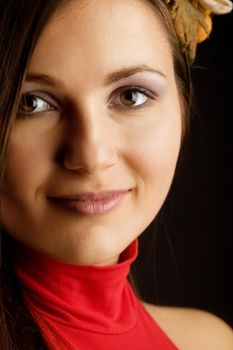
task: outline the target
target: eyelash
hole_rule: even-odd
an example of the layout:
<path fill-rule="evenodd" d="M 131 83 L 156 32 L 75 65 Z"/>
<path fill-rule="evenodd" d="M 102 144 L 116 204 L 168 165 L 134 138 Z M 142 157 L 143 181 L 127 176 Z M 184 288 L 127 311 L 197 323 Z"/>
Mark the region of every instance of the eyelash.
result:
<path fill-rule="evenodd" d="M 137 106 L 133 106 L 115 105 L 110 105 L 110 108 L 115 108 L 123 110 L 128 110 L 133 111 L 146 108 L 151 101 L 156 99 L 157 95 L 149 90 L 141 87 L 135 86 L 124 86 L 114 92 L 114 96 L 116 97 L 120 97 L 120 95 L 124 93 L 125 94 L 128 92 L 132 93 L 134 92 L 142 94 L 146 97 L 146 101 L 141 104 Z"/>
<path fill-rule="evenodd" d="M 54 102 L 48 101 L 50 99 L 43 96 L 40 96 L 35 93 L 23 93 L 19 104 L 17 115 L 20 118 L 27 118 L 35 114 L 45 113 L 46 112 L 50 112 L 58 109 L 59 107 L 57 106 L 59 105 Z M 26 99 L 29 98 L 33 98 L 39 100 L 40 100 L 40 104 L 44 104 L 48 106 L 49 107 L 45 110 L 44 110 L 37 112 L 33 112 L 35 111 L 29 112 L 20 110 L 20 108 L 23 103 L 23 100 L 26 105 Z M 38 108 L 38 107 L 39 106 L 35 107 Z"/>
<path fill-rule="evenodd" d="M 20 118 L 26 118 L 36 114 L 48 112 L 59 109 L 59 105 L 54 102 L 48 101 L 48 98 L 37 95 L 39 94 L 34 93 L 30 92 L 32 93 L 23 93 L 20 102 L 17 115 Z M 128 110 L 132 111 L 136 110 L 143 109 L 152 101 L 150 100 L 155 100 L 156 96 L 157 95 L 148 90 L 144 88 L 135 86 L 124 86 L 126 87 L 121 87 L 121 88 L 114 92 L 114 93 L 113 99 L 120 98 L 121 93 L 122 94 L 131 93 L 143 94 L 146 98 L 145 102 L 144 102 L 137 106 L 126 106 L 122 105 L 110 104 L 110 109 L 115 108 L 125 111 L 123 110 Z M 20 111 L 20 106 L 24 97 L 24 99 L 29 98 L 31 98 L 35 98 L 42 101 L 42 105 L 44 103 L 50 107 L 46 110 L 37 112 L 33 111 L 32 112 Z"/>

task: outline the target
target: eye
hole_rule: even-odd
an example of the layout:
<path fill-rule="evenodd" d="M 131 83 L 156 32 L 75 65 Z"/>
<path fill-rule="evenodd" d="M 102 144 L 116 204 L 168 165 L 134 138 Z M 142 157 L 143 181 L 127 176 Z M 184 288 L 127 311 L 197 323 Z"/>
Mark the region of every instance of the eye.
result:
<path fill-rule="evenodd" d="M 117 97 L 115 98 L 113 103 L 111 103 L 111 106 L 116 106 L 124 108 L 139 108 L 146 104 L 148 101 L 148 99 L 155 99 L 155 96 L 148 90 L 143 88 L 135 87 L 131 87 L 120 91 Z"/>
<path fill-rule="evenodd" d="M 18 111 L 17 115 L 20 116 L 29 116 L 33 114 L 54 110 L 57 108 L 51 103 L 47 102 L 44 98 L 28 93 L 24 93 L 21 98 L 18 109 Z"/>

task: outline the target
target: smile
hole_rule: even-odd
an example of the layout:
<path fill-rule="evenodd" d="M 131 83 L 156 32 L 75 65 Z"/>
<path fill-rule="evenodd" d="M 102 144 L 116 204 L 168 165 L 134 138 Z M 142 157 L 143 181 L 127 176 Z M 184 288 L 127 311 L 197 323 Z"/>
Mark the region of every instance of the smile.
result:
<path fill-rule="evenodd" d="M 82 193 L 77 195 L 73 195 L 56 197 L 48 197 L 52 202 L 60 207 L 77 213 L 81 215 L 94 216 L 105 214 L 119 206 L 123 200 L 129 192 L 129 190 L 119 190 L 121 191 L 98 192 L 94 192 Z"/>

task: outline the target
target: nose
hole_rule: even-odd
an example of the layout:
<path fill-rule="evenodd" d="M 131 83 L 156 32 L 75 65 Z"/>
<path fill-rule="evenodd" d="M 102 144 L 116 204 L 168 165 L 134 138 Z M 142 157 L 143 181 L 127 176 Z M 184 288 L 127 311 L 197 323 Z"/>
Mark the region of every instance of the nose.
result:
<path fill-rule="evenodd" d="M 66 169 L 79 172 L 85 172 L 90 174 L 105 170 L 115 165 L 117 161 L 117 150 L 113 135 L 114 133 L 114 128 L 110 121 L 101 113 L 94 112 L 89 111 L 75 116 L 72 118 L 69 127 L 69 131 L 67 134 L 67 138 L 65 150 L 63 154 L 63 164 Z"/>

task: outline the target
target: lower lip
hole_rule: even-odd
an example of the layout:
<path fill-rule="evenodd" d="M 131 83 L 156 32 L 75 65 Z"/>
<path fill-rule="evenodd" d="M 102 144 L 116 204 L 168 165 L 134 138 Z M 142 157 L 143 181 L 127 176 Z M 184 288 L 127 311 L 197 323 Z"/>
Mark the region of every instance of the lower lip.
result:
<path fill-rule="evenodd" d="M 123 192 L 125 193 L 114 194 L 98 200 L 74 200 L 59 198 L 51 198 L 53 202 L 57 205 L 61 207 L 72 211 L 82 215 L 95 216 L 101 215 L 109 212 L 116 208 L 120 205 L 122 201 L 128 193 L 129 192 Z"/>

